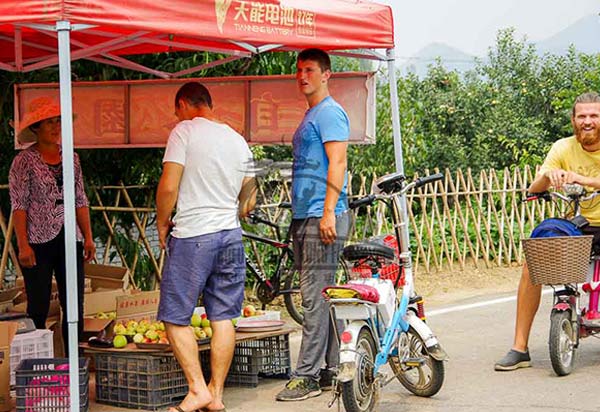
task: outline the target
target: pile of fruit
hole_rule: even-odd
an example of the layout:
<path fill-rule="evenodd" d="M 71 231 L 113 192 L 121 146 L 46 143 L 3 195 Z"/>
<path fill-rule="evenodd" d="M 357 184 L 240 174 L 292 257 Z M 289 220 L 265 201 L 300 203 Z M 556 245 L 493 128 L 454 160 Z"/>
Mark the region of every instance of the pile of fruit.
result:
<path fill-rule="evenodd" d="M 116 311 L 113 311 L 109 312 L 98 312 L 95 316 L 95 318 L 100 319 L 115 319 L 116 317 Z"/>
<path fill-rule="evenodd" d="M 165 330 L 163 321 L 151 322 L 145 319 L 139 320 L 141 321 L 130 320 L 126 322 L 121 321 L 116 323 L 113 328 L 114 337 L 113 340 L 113 346 L 116 348 L 122 348 L 127 345 L 128 339 L 136 343 L 152 343 L 169 344 Z"/>
<path fill-rule="evenodd" d="M 195 335 L 198 340 L 209 338 L 209 340 L 212 336 L 213 332 L 210 324 L 210 320 L 208 319 L 206 314 L 197 315 L 199 314 L 193 314 L 190 320 L 190 326 L 193 330 Z"/>

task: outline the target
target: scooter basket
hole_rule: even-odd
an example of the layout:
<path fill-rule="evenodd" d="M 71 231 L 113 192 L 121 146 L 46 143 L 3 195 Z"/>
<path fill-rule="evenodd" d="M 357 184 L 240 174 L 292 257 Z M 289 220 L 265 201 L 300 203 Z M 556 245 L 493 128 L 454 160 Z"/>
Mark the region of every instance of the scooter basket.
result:
<path fill-rule="evenodd" d="M 551 285 L 574 283 L 585 283 L 589 267 L 593 236 L 566 236 L 564 237 L 546 237 L 522 239 L 531 282 L 536 285 L 540 284 Z"/>

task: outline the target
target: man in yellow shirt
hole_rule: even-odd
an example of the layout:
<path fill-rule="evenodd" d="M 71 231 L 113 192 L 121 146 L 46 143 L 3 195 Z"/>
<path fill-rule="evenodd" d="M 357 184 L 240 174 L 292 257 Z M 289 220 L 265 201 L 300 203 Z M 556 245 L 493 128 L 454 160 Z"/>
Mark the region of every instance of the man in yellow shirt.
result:
<path fill-rule="evenodd" d="M 600 188 L 600 96 L 595 93 L 584 93 L 576 98 L 573 108 L 571 120 L 575 136 L 561 139 L 554 143 L 536 177 L 528 189 L 531 194 L 545 191 L 552 187 L 558 191 L 564 184 L 575 183 L 595 189 Z M 532 285 L 526 264 L 524 264 L 517 295 L 517 309 L 514 342 L 510 351 L 499 361 L 495 364 L 495 371 L 508 371 L 531 366 L 531 362 L 528 349 L 528 340 L 532 324 L 540 302 L 541 294 L 541 285 Z M 584 234 L 594 234 L 594 245 L 600 242 L 600 202 L 592 200 L 589 204 L 582 203 L 581 207 L 582 215 L 590 222 L 589 226 L 583 229 Z"/>

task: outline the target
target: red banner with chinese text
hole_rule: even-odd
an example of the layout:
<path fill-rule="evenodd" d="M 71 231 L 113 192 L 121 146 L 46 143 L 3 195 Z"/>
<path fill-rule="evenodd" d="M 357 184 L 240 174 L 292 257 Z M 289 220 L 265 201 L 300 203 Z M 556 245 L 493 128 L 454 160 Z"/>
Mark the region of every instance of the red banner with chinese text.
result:
<path fill-rule="evenodd" d="M 162 80 L 99 82 L 73 82 L 74 143 L 77 148 L 162 147 L 166 144 L 170 131 L 178 121 L 174 113 L 174 97 L 179 87 L 192 79 Z M 194 79 L 206 85 L 212 95 L 214 110 L 218 118 L 242 134 L 250 144 L 289 144 L 307 108 L 305 98 L 298 92 L 294 76 L 259 76 Z M 347 111 L 351 125 L 351 143 L 373 143 L 375 139 L 375 76 L 371 73 L 337 73 L 330 81 L 330 93 Z M 58 101 L 59 89 L 57 84 L 20 84 L 15 87 L 15 124 L 18 130 L 18 124 L 31 100 L 41 96 L 50 96 Z"/>

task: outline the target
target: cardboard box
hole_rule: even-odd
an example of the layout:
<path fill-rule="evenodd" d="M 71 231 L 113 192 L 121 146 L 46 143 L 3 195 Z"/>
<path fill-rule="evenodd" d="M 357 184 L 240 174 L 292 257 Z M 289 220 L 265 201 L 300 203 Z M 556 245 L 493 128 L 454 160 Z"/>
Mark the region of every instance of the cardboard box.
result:
<path fill-rule="evenodd" d="M 113 322 L 113 319 L 104 319 L 88 318 L 84 318 L 84 329 L 82 339 L 83 342 L 87 341 L 90 337 L 97 336 L 101 331 L 106 330 L 110 332 L 109 330 Z"/>
<path fill-rule="evenodd" d="M 109 312 L 116 311 L 117 305 L 117 297 L 128 294 L 128 292 L 120 289 L 116 289 L 112 290 L 105 290 L 84 294 L 84 316 L 90 316 L 102 312 Z"/>
<path fill-rule="evenodd" d="M 133 292 L 127 295 L 122 295 L 117 297 L 116 320 L 141 319 L 155 320 L 156 318 L 160 296 L 160 290 L 154 290 L 156 291 L 142 292 Z"/>
<path fill-rule="evenodd" d="M 129 288 L 129 272 L 127 268 L 118 266 L 94 264 L 86 263 L 84 266 L 85 277 L 91 279 L 91 290 L 96 291 L 110 289 L 110 290 L 119 289 L 124 290 Z"/>
<path fill-rule="evenodd" d="M 16 333 L 18 326 L 18 322 L 0 322 L 0 411 L 8 411 L 12 410 L 12 404 L 10 396 L 10 346 Z"/>
<path fill-rule="evenodd" d="M 15 287 L 4 291 L 0 291 L 0 313 L 8 312 L 13 309 L 14 305 L 14 301 L 21 293 L 20 289 Z"/>

